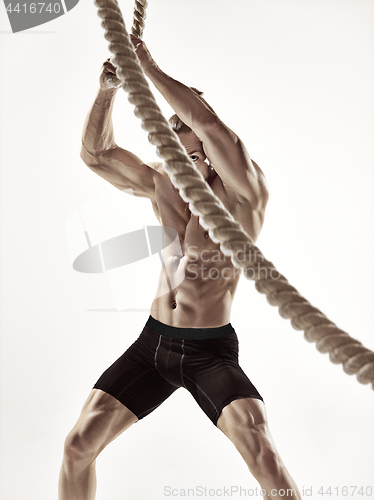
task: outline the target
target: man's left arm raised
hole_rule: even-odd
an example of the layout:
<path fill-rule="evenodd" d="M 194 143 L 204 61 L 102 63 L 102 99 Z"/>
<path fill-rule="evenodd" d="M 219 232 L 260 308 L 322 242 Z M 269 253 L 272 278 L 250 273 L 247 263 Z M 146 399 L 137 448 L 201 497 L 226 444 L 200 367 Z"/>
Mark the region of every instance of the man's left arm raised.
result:
<path fill-rule="evenodd" d="M 267 202 L 268 196 L 265 177 L 262 171 L 251 159 L 244 145 L 238 136 L 223 123 L 216 114 L 197 93 L 187 86 L 170 77 L 160 69 L 153 59 L 144 43 L 138 38 L 131 36 L 137 54 L 144 72 L 174 110 L 178 116 L 198 137 L 201 141 L 206 155 L 221 179 L 225 190 L 233 192 L 237 197 L 249 202 L 254 210 L 263 209 Z"/>

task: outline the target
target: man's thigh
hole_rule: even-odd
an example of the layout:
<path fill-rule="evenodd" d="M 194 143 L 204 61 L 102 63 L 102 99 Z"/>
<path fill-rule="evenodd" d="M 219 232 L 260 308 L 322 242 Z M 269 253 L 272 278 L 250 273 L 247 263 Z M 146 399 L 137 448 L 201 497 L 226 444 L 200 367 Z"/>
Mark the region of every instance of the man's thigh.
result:
<path fill-rule="evenodd" d="M 67 438 L 66 443 L 67 447 L 72 446 L 77 450 L 82 449 L 81 452 L 90 452 L 96 456 L 112 441 L 123 432 L 138 420 L 137 416 L 112 396 L 100 390 L 93 389 L 90 393 L 83 407 L 80 415 L 75 425 Z"/>
<path fill-rule="evenodd" d="M 238 364 L 238 343 L 236 333 L 226 337 L 214 339 L 207 341 L 186 341 L 184 347 L 185 355 L 181 364 L 181 369 L 186 387 L 203 410 L 215 425 L 225 407 L 234 401 L 243 398 L 252 398 L 263 401 L 261 396 L 254 385 Z"/>
<path fill-rule="evenodd" d="M 114 397 L 140 419 L 146 416 L 159 406 L 164 401 L 178 388 L 165 379 L 159 372 L 155 363 L 156 356 L 159 345 L 159 336 L 150 334 L 145 328 L 139 338 L 103 373 L 94 386 L 94 389 L 98 389 Z"/>
<path fill-rule="evenodd" d="M 229 434 L 231 429 L 243 427 L 254 427 L 263 425 L 267 425 L 267 417 L 264 403 L 260 399 L 249 397 L 244 398 L 237 398 L 224 407 L 220 416 L 217 422 L 217 427 L 226 434 Z"/>
<path fill-rule="evenodd" d="M 258 456 L 263 449 L 276 451 L 274 442 L 270 432 L 267 420 L 265 405 L 261 400 L 253 398 L 241 398 L 233 401 L 223 409 L 216 426 L 230 439 L 249 465 L 251 460 Z"/>

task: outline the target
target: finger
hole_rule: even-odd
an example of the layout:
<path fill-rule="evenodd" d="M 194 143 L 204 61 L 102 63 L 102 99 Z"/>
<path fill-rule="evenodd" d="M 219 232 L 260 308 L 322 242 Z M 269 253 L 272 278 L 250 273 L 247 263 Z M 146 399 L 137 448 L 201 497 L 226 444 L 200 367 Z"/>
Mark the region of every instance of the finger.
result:
<path fill-rule="evenodd" d="M 113 65 L 113 60 L 114 56 L 113 55 L 109 57 L 103 64 L 103 66 L 107 65 L 108 63 L 112 65 Z"/>
<path fill-rule="evenodd" d="M 117 72 L 116 71 L 116 67 L 111 63 L 106 61 L 103 65 L 103 69 L 104 69 L 113 73 Z"/>
<path fill-rule="evenodd" d="M 130 37 L 131 37 L 131 41 L 133 44 L 133 45 L 137 47 L 138 46 L 142 44 L 142 40 L 137 37 L 136 36 L 131 34 Z"/>

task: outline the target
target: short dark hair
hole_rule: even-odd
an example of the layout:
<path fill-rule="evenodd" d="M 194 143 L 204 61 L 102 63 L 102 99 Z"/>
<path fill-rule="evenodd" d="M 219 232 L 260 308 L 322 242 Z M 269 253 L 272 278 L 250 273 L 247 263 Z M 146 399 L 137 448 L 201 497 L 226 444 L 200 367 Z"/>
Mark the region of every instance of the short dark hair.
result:
<path fill-rule="evenodd" d="M 186 125 L 179 117 L 176 113 L 174 115 L 170 117 L 169 122 L 173 131 L 177 133 L 182 132 L 187 132 L 191 131 L 191 128 Z M 194 93 L 198 95 L 205 105 L 214 113 L 214 111 L 208 103 L 201 97 L 203 96 L 203 92 L 193 87 L 189 87 Z"/>

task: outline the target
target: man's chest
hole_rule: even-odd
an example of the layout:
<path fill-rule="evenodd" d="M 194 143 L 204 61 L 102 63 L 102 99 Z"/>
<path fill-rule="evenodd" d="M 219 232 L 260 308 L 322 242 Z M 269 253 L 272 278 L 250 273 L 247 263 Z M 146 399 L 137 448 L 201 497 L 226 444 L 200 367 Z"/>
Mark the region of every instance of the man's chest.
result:
<path fill-rule="evenodd" d="M 216 247 L 217 245 L 211 241 L 207 230 L 202 227 L 200 217 L 191 213 L 189 206 L 181 197 L 178 191 L 172 184 L 169 178 L 165 175 L 157 175 L 157 180 L 155 183 L 155 199 L 153 203 L 153 207 L 155 214 L 161 225 L 174 228 L 178 233 L 181 243 L 185 242 L 189 245 Z M 233 217 L 236 218 L 241 208 L 236 199 L 231 193 L 227 194 L 219 177 L 216 177 L 211 187 L 213 192 Z"/>

